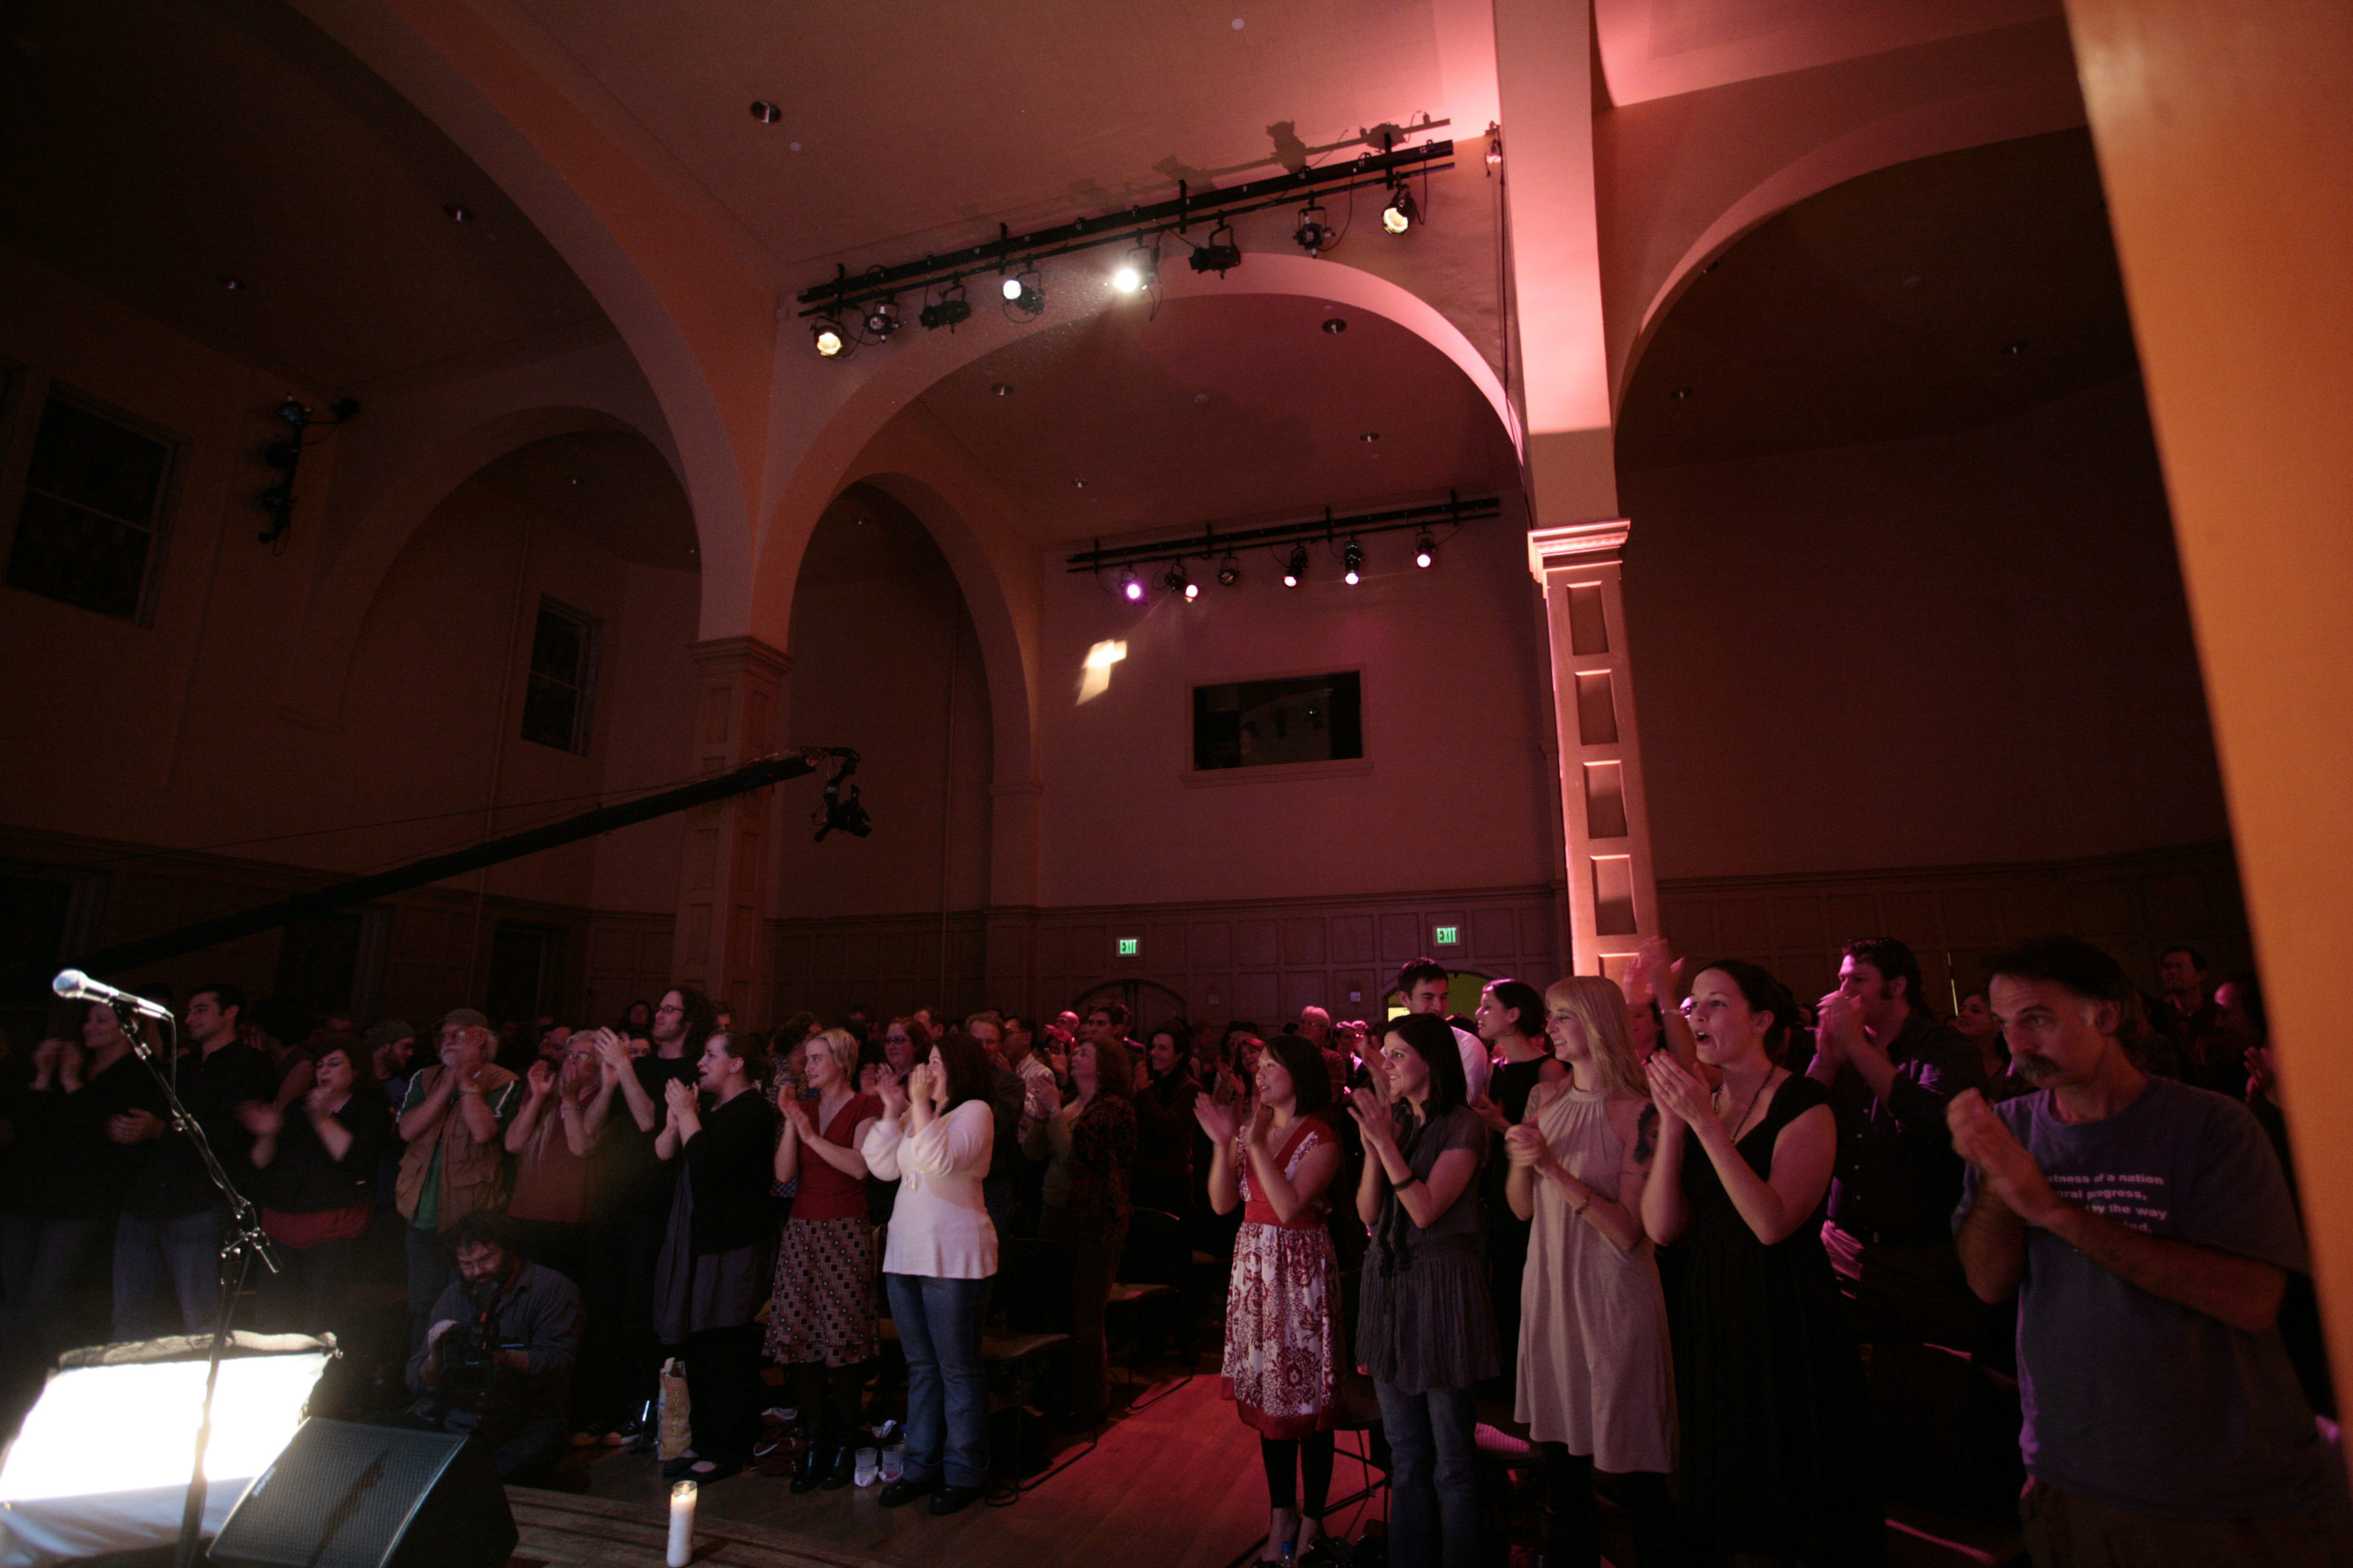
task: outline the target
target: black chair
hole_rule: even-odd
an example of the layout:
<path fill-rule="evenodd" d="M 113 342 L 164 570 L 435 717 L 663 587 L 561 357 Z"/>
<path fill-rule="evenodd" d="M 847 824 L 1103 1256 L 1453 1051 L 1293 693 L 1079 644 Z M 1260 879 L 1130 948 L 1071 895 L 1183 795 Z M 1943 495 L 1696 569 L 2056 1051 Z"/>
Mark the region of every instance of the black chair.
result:
<path fill-rule="evenodd" d="M 1003 1466 L 1018 1479 L 1028 1472 L 1021 1455 L 1043 1451 L 1043 1431 L 1032 1432 L 1031 1395 L 1041 1370 L 1059 1359 L 1068 1372 L 1072 1367 L 1071 1300 L 1073 1261 L 1070 1249 L 1059 1244 L 1028 1237 L 1001 1242 L 995 1300 L 1005 1319 L 1004 1331 L 984 1327 L 982 1345 L 983 1364 L 991 1380 L 992 1426 L 998 1409 L 1010 1409 L 1009 1428 L 1014 1441 Z"/>
<path fill-rule="evenodd" d="M 1134 1307 L 1139 1340 L 1146 1311 L 1158 1313 L 1172 1330 L 1177 1352 L 1189 1369 L 1198 1356 L 1198 1317 L 1191 1299 L 1192 1252 L 1181 1220 L 1166 1211 L 1140 1207 L 1134 1210 L 1117 1275 L 1107 1303 L 1110 1308 Z"/>

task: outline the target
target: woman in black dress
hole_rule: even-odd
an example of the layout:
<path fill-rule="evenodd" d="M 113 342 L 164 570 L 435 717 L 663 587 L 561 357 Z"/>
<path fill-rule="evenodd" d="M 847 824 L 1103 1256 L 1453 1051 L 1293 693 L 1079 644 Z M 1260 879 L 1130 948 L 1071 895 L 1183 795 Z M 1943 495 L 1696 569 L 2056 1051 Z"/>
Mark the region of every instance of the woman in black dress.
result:
<path fill-rule="evenodd" d="M 676 1472 L 702 1482 L 734 1475 L 750 1457 L 758 1422 L 760 1327 L 754 1314 L 770 1298 L 776 1246 L 772 1164 L 778 1115 L 758 1086 L 766 1067 L 761 1037 L 746 1030 L 711 1034 L 697 1068 L 700 1092 L 679 1080 L 665 1086 L 667 1121 L 655 1143 L 659 1158 L 684 1162 L 655 1277 L 655 1323 L 662 1344 L 681 1349 L 690 1394 L 693 1447 Z"/>
<path fill-rule="evenodd" d="M 1723 1078 L 1714 1094 L 1670 1052 L 1654 1053 L 1645 1067 L 1661 1120 L 1661 1142 L 1641 1199 L 1645 1229 L 1686 1254 L 1682 1308 L 1675 1330 L 1684 1513 L 1692 1537 L 1711 1559 L 1806 1563 L 1820 1568 L 1879 1561 L 1882 1533 L 1867 1461 L 1858 1444 L 1862 1373 L 1819 1234 L 1837 1145 L 1833 1116 L 1823 1087 L 1780 1066 L 1798 1014 L 1789 992 L 1757 965 L 1728 959 L 1704 968 L 1692 982 L 1689 1018 L 1702 1064 Z"/>

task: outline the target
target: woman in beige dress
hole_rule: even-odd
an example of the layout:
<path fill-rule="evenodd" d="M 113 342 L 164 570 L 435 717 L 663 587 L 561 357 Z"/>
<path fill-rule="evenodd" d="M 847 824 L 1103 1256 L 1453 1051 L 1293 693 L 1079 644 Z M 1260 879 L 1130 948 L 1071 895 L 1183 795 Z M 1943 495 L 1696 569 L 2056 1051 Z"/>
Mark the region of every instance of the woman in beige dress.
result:
<path fill-rule="evenodd" d="M 1607 1471 L 1629 1516 L 1639 1562 L 1647 1568 L 1677 1561 L 1675 1517 L 1669 1487 L 1676 1438 L 1672 1362 L 1665 1299 L 1641 1214 L 1641 1197 L 1657 1133 L 1657 1116 L 1646 1095 L 1622 994 L 1608 978 L 1578 976 L 1556 983 L 1546 994 L 1546 1035 L 1569 1077 L 1535 1088 L 1523 1121 L 1506 1133 L 1507 1201 L 1515 1214 L 1533 1222 L 1523 1283 L 1515 1413 L 1543 1456 L 1547 1495 L 1545 1560 L 1551 1564 L 1597 1563 L 1599 1542 L 1591 1471 Z"/>

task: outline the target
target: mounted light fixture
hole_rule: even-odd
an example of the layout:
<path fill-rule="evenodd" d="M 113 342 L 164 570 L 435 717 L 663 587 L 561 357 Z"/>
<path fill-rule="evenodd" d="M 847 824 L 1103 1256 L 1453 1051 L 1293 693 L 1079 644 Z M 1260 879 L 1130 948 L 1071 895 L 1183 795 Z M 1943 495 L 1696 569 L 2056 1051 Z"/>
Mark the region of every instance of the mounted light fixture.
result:
<path fill-rule="evenodd" d="M 1325 209 L 1318 203 L 1311 201 L 1298 215 L 1294 230 L 1294 241 L 1312 256 L 1328 247 L 1334 238 Z"/>
<path fill-rule="evenodd" d="M 1309 563 L 1309 553 L 1305 544 L 1295 544 L 1290 553 L 1282 577 L 1283 585 L 1287 588 L 1294 588 L 1300 585 L 1305 575 Z"/>
<path fill-rule="evenodd" d="M 1018 275 L 1008 275 L 1001 280 L 1000 292 L 1008 306 L 1026 316 L 1033 318 L 1042 313 L 1045 307 L 1045 300 L 1039 277 L 1034 268 L 1026 268 Z"/>
<path fill-rule="evenodd" d="M 1220 276 L 1241 264 L 1242 257 L 1229 226 L 1222 224 L 1212 231 L 1207 243 L 1194 249 L 1188 258 L 1188 265 L 1198 273 L 1218 272 Z"/>
<path fill-rule="evenodd" d="M 944 326 L 951 328 L 969 319 L 972 310 L 965 295 L 965 286 L 959 280 L 950 284 L 936 301 L 927 304 L 919 311 L 918 321 L 928 330 L 934 330 Z"/>
<path fill-rule="evenodd" d="M 1232 587 L 1238 584 L 1241 575 L 1239 564 L 1235 558 L 1229 553 L 1220 563 L 1217 574 L 1218 581 L 1222 586 Z"/>
<path fill-rule="evenodd" d="M 1429 569 L 1434 563 L 1435 543 L 1431 536 L 1426 531 L 1416 536 L 1414 563 L 1419 569 Z"/>
<path fill-rule="evenodd" d="M 1360 582 L 1360 570 L 1365 559 L 1363 546 L 1352 536 L 1343 550 L 1344 582 L 1352 586 Z"/>
<path fill-rule="evenodd" d="M 1181 562 L 1172 563 L 1163 577 L 1164 584 L 1170 593 L 1185 595 L 1187 599 L 1198 595 L 1198 590 L 1189 581 L 1186 568 Z"/>
<path fill-rule="evenodd" d="M 1397 186 L 1388 204 L 1381 213 L 1380 221 L 1385 231 L 1394 236 L 1406 234 L 1420 214 L 1409 187 L 1400 182 Z"/>
<path fill-rule="evenodd" d="M 899 330 L 902 323 L 896 300 L 886 299 L 871 304 L 863 320 L 863 326 L 868 334 L 879 340 L 886 340 Z"/>
<path fill-rule="evenodd" d="M 1139 244 L 1129 250 L 1123 263 L 1113 274 L 1113 288 L 1123 293 L 1133 294 L 1149 288 L 1156 279 L 1157 258 L 1155 250 Z"/>
<path fill-rule="evenodd" d="M 1145 593 L 1144 585 L 1130 570 L 1123 574 L 1121 591 L 1124 597 L 1131 603 L 1142 602 Z"/>
<path fill-rule="evenodd" d="M 841 356 L 849 348 L 849 342 L 839 322 L 828 317 L 820 316 L 814 321 L 811 327 L 813 344 L 818 353 L 822 357 L 834 358 Z"/>

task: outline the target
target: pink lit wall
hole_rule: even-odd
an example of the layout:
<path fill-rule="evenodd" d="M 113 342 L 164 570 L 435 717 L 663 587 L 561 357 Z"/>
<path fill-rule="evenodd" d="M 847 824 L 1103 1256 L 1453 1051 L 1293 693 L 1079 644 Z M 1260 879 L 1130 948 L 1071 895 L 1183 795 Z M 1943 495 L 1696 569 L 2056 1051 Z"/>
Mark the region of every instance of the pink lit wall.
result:
<path fill-rule="evenodd" d="M 2162 487 L 2138 386 L 2113 384 L 1991 427 L 1938 438 L 1621 476 L 1623 505 L 1633 524 L 1625 595 L 1641 698 L 1658 868 L 1662 880 L 2057 859 L 2220 841 L 2229 835 Z"/>

